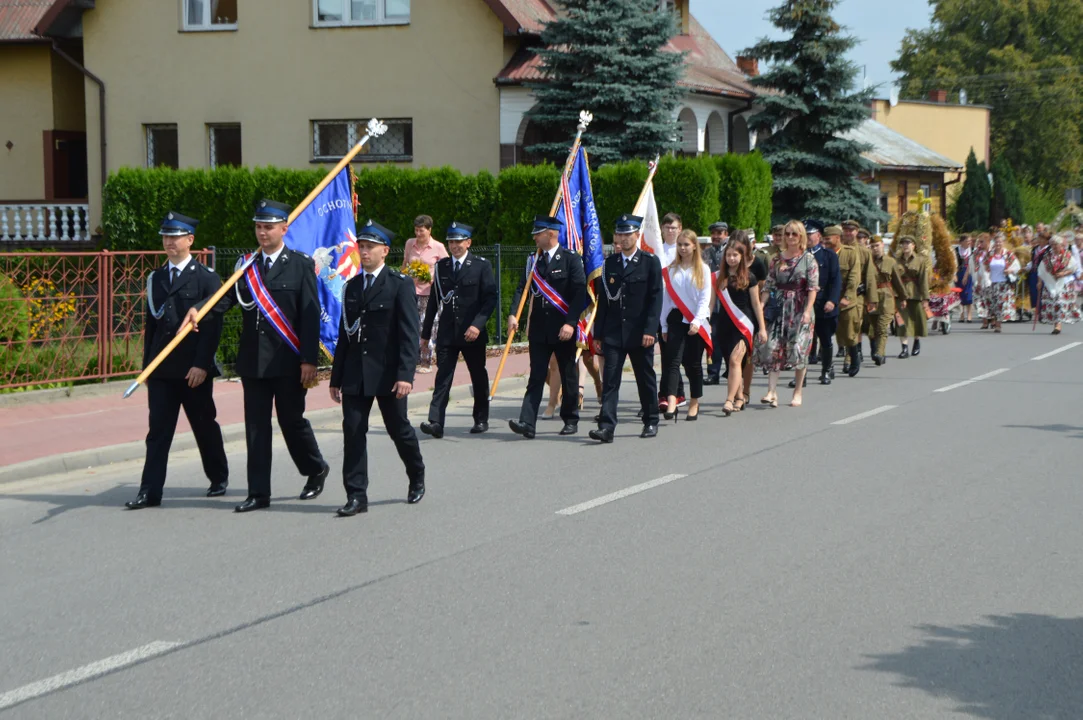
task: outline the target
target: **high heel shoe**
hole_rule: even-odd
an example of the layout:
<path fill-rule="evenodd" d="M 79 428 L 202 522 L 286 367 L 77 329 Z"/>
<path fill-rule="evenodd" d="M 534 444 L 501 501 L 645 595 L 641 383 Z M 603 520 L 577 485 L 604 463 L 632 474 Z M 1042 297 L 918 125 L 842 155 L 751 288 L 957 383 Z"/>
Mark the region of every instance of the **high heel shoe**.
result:
<path fill-rule="evenodd" d="M 663 417 L 667 420 L 672 420 L 676 424 L 679 420 L 680 406 L 676 406 L 672 412 L 666 411 L 663 413 Z"/>
<path fill-rule="evenodd" d="M 740 398 L 734 401 L 734 412 L 740 412 L 744 409 L 747 404 L 747 400 Z"/>
<path fill-rule="evenodd" d="M 699 414 L 699 409 L 697 408 L 696 414 L 692 415 L 686 413 L 686 422 L 693 422 L 698 420 Z"/>
<path fill-rule="evenodd" d="M 727 400 L 724 404 L 722 408 L 723 414 L 728 418 L 735 410 L 733 401 Z"/>
<path fill-rule="evenodd" d="M 778 408 L 778 402 L 777 395 L 773 396 L 769 396 L 764 399 L 764 403 L 773 408 Z"/>

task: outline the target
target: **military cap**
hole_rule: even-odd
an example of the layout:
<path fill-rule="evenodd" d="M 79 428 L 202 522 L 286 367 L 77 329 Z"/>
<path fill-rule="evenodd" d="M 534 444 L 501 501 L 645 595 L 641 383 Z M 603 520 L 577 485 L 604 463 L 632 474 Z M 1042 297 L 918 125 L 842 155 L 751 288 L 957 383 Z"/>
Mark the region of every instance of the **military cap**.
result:
<path fill-rule="evenodd" d="M 824 229 L 824 222 L 814 219 L 806 219 L 804 222 L 804 226 L 807 234 L 818 233 L 823 233 Z"/>
<path fill-rule="evenodd" d="M 862 227 L 858 229 L 857 233 L 858 237 L 863 236 L 867 238 L 872 238 L 872 233 L 865 228 Z"/>
<path fill-rule="evenodd" d="M 729 232 L 729 227 L 727 223 L 723 221 L 719 221 L 712 224 L 708 227 L 709 232 L 721 231 L 722 232 Z"/>
<path fill-rule="evenodd" d="M 532 234 L 537 234 L 549 230 L 559 231 L 564 224 L 557 217 L 539 215 L 535 217 Z"/>
<path fill-rule="evenodd" d="M 628 214 L 620 216 L 616 222 L 614 232 L 616 234 L 629 234 L 637 232 L 641 229 L 643 218 L 639 216 Z"/>
<path fill-rule="evenodd" d="M 366 241 L 385 245 L 390 247 L 392 240 L 396 237 L 395 233 L 369 218 L 364 225 L 360 228 L 357 234 L 358 241 Z"/>
<path fill-rule="evenodd" d="M 843 230 L 841 226 L 835 225 L 826 227 L 823 231 L 823 234 L 825 237 L 830 236 L 840 236 L 843 234 Z"/>
<path fill-rule="evenodd" d="M 199 222 L 197 219 L 175 212 L 169 212 L 162 221 L 159 234 L 163 236 L 181 236 L 193 234 Z"/>
<path fill-rule="evenodd" d="M 860 228 L 860 224 L 855 220 L 849 219 L 840 223 L 841 227 L 851 229 L 855 229 Z"/>
<path fill-rule="evenodd" d="M 915 242 L 914 238 L 907 235 L 905 235 L 898 238 L 897 240 L 900 244 L 907 243 L 914 244 Z"/>
<path fill-rule="evenodd" d="M 266 223 L 270 223 L 287 222 L 292 209 L 289 205 L 275 201 L 266 199 L 262 199 L 256 204 L 253 222 Z"/>
<path fill-rule="evenodd" d="M 446 232 L 446 240 L 451 241 L 471 239 L 474 227 L 458 222 L 452 222 Z"/>

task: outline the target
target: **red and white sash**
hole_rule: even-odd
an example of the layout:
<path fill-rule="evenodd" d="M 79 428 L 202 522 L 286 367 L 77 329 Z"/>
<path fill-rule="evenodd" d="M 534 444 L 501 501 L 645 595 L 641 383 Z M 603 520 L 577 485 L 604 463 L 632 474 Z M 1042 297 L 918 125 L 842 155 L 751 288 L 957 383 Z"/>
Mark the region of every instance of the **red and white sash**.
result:
<path fill-rule="evenodd" d="M 252 262 L 248 267 L 245 273 L 245 281 L 253 299 L 262 315 L 272 326 L 285 342 L 296 354 L 301 355 L 298 336 L 264 284 L 263 279 L 256 266 L 257 262 Z M 246 255 L 243 262 L 248 262 L 252 255 Z"/>
<path fill-rule="evenodd" d="M 567 303 L 547 281 L 541 277 L 536 270 L 533 273 L 533 284 L 537 292 L 543 296 L 558 309 L 566 315 L 569 311 L 569 307 Z M 528 263 L 527 272 L 530 273 L 531 268 L 535 266 Z M 535 262 L 532 255 L 531 262 Z"/>
<path fill-rule="evenodd" d="M 687 323 L 691 325 L 695 319 L 695 315 L 691 311 L 676 292 L 671 281 L 668 266 L 662 270 L 662 275 L 665 282 L 666 289 L 670 297 L 674 304 L 681 313 Z M 705 324 L 701 324 L 697 332 L 703 340 L 706 348 L 708 356 L 713 352 L 713 345 L 709 330 Z"/>
<path fill-rule="evenodd" d="M 730 319 L 748 343 L 749 350 L 753 347 L 753 339 L 754 323 L 734 302 L 728 291 L 728 287 L 722 288 L 720 282 L 721 270 L 714 274 L 715 293 Z"/>

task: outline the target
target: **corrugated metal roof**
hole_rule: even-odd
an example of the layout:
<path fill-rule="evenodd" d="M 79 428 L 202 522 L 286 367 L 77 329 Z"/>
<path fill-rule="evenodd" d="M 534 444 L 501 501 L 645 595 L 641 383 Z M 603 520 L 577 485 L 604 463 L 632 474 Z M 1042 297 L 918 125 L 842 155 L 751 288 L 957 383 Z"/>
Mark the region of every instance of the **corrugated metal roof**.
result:
<path fill-rule="evenodd" d="M 862 156 L 883 168 L 900 169 L 918 169 L 944 171 L 958 171 L 963 167 L 953 160 L 932 150 L 869 118 L 857 128 L 842 134 L 843 138 L 872 146 L 873 147 Z"/>
<path fill-rule="evenodd" d="M 33 33 L 34 28 L 56 0 L 0 0 L 0 43 L 7 42 L 30 42 L 35 41 L 44 42 L 43 38 Z"/>

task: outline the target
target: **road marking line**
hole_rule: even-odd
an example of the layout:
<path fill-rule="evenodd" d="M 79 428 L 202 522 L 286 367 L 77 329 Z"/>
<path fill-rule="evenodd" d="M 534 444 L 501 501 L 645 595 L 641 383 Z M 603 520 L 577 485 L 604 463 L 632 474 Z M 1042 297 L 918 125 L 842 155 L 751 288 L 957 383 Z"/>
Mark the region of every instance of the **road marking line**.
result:
<path fill-rule="evenodd" d="M 1001 368 L 979 376 L 967 380 L 934 390 L 934 392 L 941 393 L 947 392 L 962 387 L 967 386 L 1009 371 L 1009 368 Z"/>
<path fill-rule="evenodd" d="M 1053 351 L 1031 358 L 1031 361 L 1038 361 L 1043 360 L 1074 348 L 1083 345 L 1083 342 L 1074 342 Z"/>
<path fill-rule="evenodd" d="M 672 474 L 624 489 L 595 499 L 557 511 L 561 515 L 573 515 L 632 495 L 687 477 L 683 474 Z"/>
<path fill-rule="evenodd" d="M 885 405 L 832 423 L 832 425 L 844 425 L 883 413 L 896 408 L 896 405 Z"/>
<path fill-rule="evenodd" d="M 27 701 L 137 663 L 148 658 L 163 654 L 181 645 L 176 642 L 155 641 L 144 646 L 59 674 L 47 679 L 32 683 L 0 695 L 0 711 Z"/>

